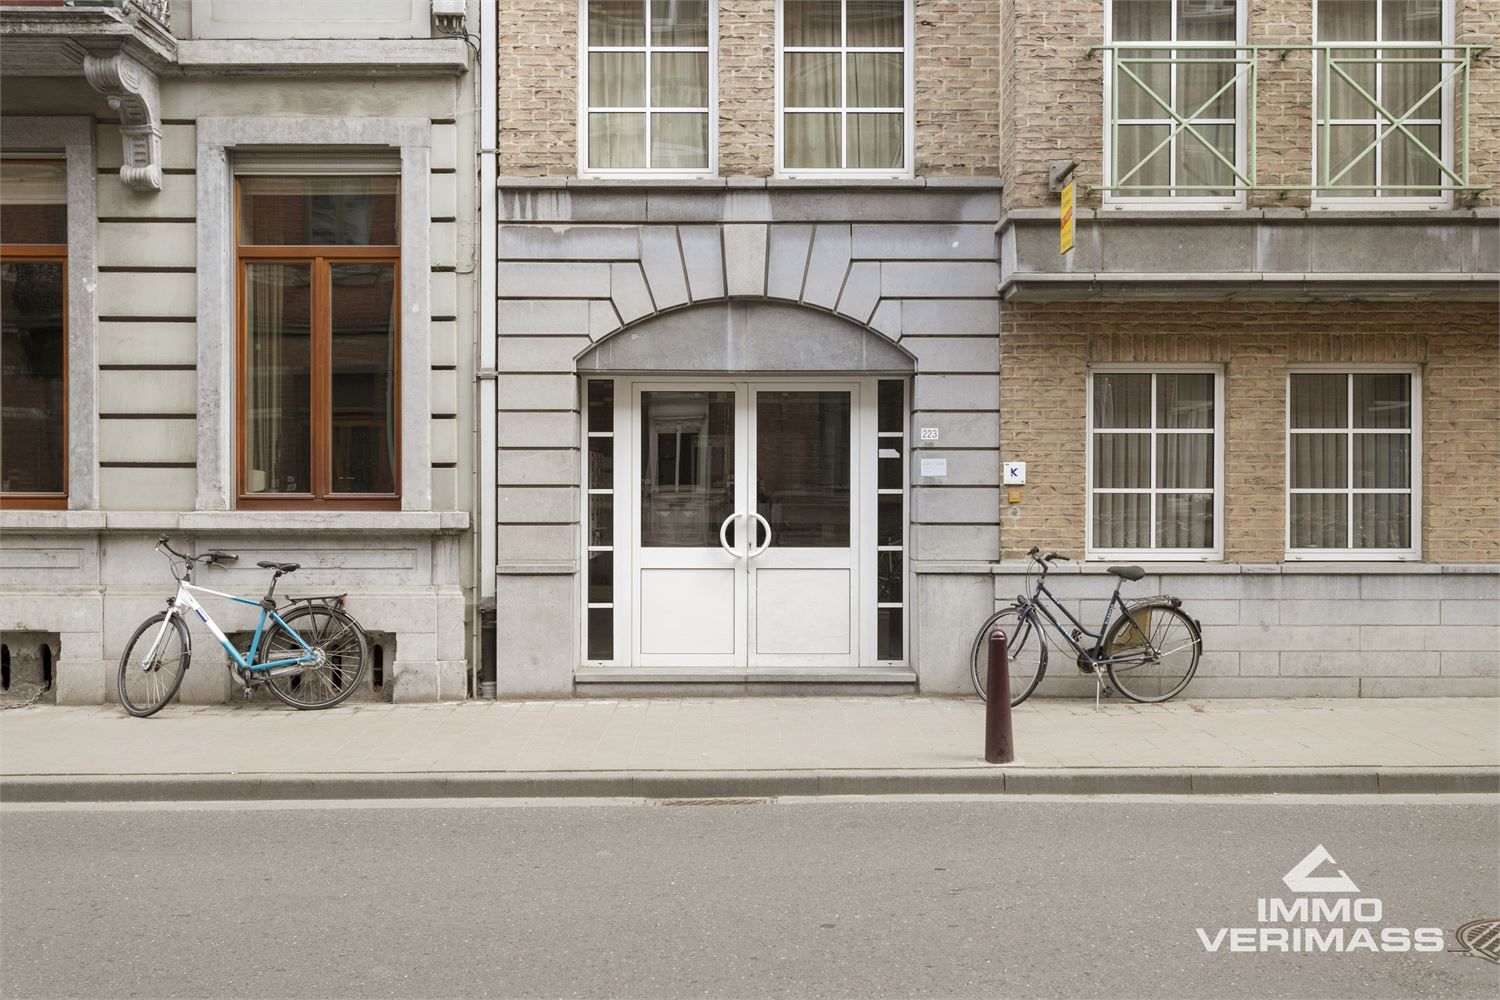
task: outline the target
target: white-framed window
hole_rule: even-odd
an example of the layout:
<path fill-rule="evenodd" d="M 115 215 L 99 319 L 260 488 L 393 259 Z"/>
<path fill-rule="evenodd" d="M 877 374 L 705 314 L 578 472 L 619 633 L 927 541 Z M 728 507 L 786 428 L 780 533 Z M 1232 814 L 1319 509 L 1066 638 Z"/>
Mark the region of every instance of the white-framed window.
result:
<path fill-rule="evenodd" d="M 1087 397 L 1087 558 L 1218 559 L 1222 554 L 1223 447 L 1222 424 L 1222 370 L 1214 366 L 1108 365 L 1090 369 Z"/>
<path fill-rule="evenodd" d="M 1314 184 L 1314 201 L 1321 207 L 1361 207 L 1377 201 L 1382 207 L 1439 207 L 1449 202 L 1449 193 L 1440 189 L 1453 181 L 1443 170 L 1452 168 L 1453 125 L 1451 72 L 1456 54 L 1441 47 L 1452 42 L 1454 13 L 1451 0 L 1315 0 L 1314 42 L 1329 51 L 1315 51 L 1314 130 Z M 1411 47 L 1384 48 L 1391 43 L 1405 43 Z"/>
<path fill-rule="evenodd" d="M 1243 203 L 1246 168 L 1247 85 L 1253 54 L 1236 47 L 1245 43 L 1247 3 L 1242 0 L 1105 0 L 1105 203 L 1117 205 L 1145 202 L 1155 205 L 1232 207 Z M 1141 48 L 1116 47 L 1139 41 Z"/>
<path fill-rule="evenodd" d="M 1307 366 L 1289 371 L 1287 414 L 1287 554 L 1290 559 L 1392 559 L 1420 557 L 1420 374 L 1417 366 Z"/>
<path fill-rule="evenodd" d="M 781 174 L 892 177 L 911 176 L 913 155 L 912 100 L 913 0 L 777 0 L 776 170 Z"/>
<path fill-rule="evenodd" d="M 583 175 L 657 175 L 706 176 L 716 172 L 717 98 L 716 68 L 717 5 L 704 0 L 581 0 L 580 164 Z"/>

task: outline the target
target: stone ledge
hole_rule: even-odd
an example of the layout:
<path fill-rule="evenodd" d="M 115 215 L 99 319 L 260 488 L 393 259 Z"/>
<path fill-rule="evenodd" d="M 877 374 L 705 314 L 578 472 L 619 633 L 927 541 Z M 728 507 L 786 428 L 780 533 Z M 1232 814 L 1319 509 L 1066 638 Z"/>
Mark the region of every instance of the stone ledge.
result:
<path fill-rule="evenodd" d="M 124 532 L 160 531 L 290 533 L 362 533 L 457 534 L 469 530 L 470 518 L 466 511 L 206 511 L 182 512 L 122 511 L 32 511 L 0 510 L 0 532 Z"/>
<path fill-rule="evenodd" d="M 1050 571 L 1051 575 L 1106 575 L 1109 566 L 1126 564 L 1139 565 L 1150 575 L 1439 575 L 1443 574 L 1500 575 L 1500 563 L 1375 562 L 1371 561 L 1268 563 L 1142 562 L 1131 563 L 1125 560 L 1055 563 Z M 1006 561 L 988 565 L 986 571 L 998 575 L 1019 575 L 1026 573 L 1029 563 L 1024 561 Z"/>
<path fill-rule="evenodd" d="M 589 177 L 505 175 L 496 178 L 497 189 L 547 189 L 666 190 L 683 189 L 732 190 L 797 189 L 845 191 L 863 189 L 1002 190 L 1000 177 L 954 176 L 902 178 L 809 178 L 732 176 L 710 177 Z M 1047 216 L 1055 219 L 1056 211 Z"/>
<path fill-rule="evenodd" d="M 177 65 L 184 76 L 234 75 L 239 76 L 293 75 L 300 76 L 458 76 L 469 69 L 469 53 L 464 43 L 456 39 L 315 39 L 237 40 L 200 39 L 179 41 L 177 48 Z"/>
<path fill-rule="evenodd" d="M 580 667 L 574 671 L 574 681 L 579 684 L 600 683 L 702 684 L 811 683 L 834 684 L 914 684 L 917 680 L 917 674 L 910 669 L 897 667 L 815 668 L 714 669 L 710 668 Z"/>
<path fill-rule="evenodd" d="M 1470 209 L 1387 209 L 1351 208 L 1347 209 L 1267 208 L 1207 210 L 1113 209 L 1106 210 L 1081 208 L 1075 210 L 1075 221 L 1096 222 L 1103 224 L 1152 222 L 1176 224 L 1206 223 L 1211 224 L 1263 221 L 1304 221 L 1346 225 L 1364 223 L 1387 225 L 1393 223 L 1428 225 L 1437 222 L 1477 219 L 1500 220 L 1500 208 L 1477 207 Z M 997 233 L 1011 227 L 1016 222 L 1042 221 L 1055 225 L 1058 219 L 1058 208 L 1054 207 L 1020 208 L 1008 210 L 996 226 Z"/>

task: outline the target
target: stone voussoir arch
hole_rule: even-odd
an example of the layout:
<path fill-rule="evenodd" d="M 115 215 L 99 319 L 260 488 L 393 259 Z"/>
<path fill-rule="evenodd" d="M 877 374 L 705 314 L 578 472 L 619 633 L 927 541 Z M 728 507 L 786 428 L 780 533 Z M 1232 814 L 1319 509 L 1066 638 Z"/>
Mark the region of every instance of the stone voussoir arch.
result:
<path fill-rule="evenodd" d="M 901 339 L 900 301 L 882 297 L 880 262 L 852 258 L 851 227 L 846 222 L 770 227 L 763 224 L 729 224 L 721 226 L 648 225 L 638 228 L 637 260 L 617 260 L 609 265 L 609 298 L 593 300 L 589 337 L 596 344 L 630 327 L 672 312 L 712 302 L 756 302 L 785 304 L 842 318 L 895 344 Z"/>
<path fill-rule="evenodd" d="M 840 314 L 789 300 L 764 297 L 741 297 L 710 300 L 653 312 L 606 333 L 575 357 L 579 374 L 616 372 L 649 373 L 744 373 L 910 375 L 916 371 L 916 359 L 890 337 Z"/>

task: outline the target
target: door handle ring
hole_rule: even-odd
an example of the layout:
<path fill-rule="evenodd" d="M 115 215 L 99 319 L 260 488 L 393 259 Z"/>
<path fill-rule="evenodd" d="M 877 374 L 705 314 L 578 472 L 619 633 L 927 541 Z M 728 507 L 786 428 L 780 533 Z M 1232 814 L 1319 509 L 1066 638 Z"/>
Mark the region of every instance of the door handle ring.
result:
<path fill-rule="evenodd" d="M 753 536 L 750 540 L 750 549 L 747 553 L 747 558 L 755 558 L 764 553 L 770 546 L 772 539 L 772 529 L 768 520 L 757 511 L 752 511 L 747 515 L 756 519 L 764 526 L 766 533 L 766 539 L 764 544 L 757 548 L 753 544 Z"/>
<path fill-rule="evenodd" d="M 725 552 L 735 559 L 742 557 L 732 549 L 727 538 L 727 531 L 729 527 L 737 518 L 745 516 L 744 512 L 731 512 L 723 521 L 719 530 L 719 538 L 721 546 Z"/>

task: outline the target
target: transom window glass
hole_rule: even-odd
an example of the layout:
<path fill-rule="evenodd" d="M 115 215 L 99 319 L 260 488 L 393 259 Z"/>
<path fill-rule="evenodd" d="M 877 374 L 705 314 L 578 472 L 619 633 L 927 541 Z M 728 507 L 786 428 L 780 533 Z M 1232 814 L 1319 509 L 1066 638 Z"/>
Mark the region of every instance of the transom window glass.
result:
<path fill-rule="evenodd" d="M 781 15 L 782 167 L 789 171 L 842 169 L 897 172 L 906 170 L 908 115 L 906 106 L 907 12 L 904 0 L 782 0 Z"/>
<path fill-rule="evenodd" d="M 1138 48 L 1122 48 L 1111 53 L 1110 181 L 1112 197 L 1228 198 L 1234 196 L 1239 163 L 1238 103 L 1249 56 L 1234 47 L 1239 41 L 1239 6 L 1236 0 L 1112 0 L 1108 11 L 1110 42 L 1117 45 L 1132 42 L 1150 43 Z"/>
<path fill-rule="evenodd" d="M 707 0 L 586 0 L 585 68 L 587 104 L 586 127 L 587 168 L 592 171 L 707 171 L 710 167 L 712 48 L 714 12 Z"/>
<path fill-rule="evenodd" d="M 1444 79 L 1449 68 L 1439 44 L 1444 40 L 1444 0 L 1317 0 L 1316 41 L 1335 47 L 1318 55 L 1317 141 L 1320 151 L 1318 169 L 1319 197 L 1439 197 L 1445 180 L 1441 164 L 1447 163 L 1443 133 Z M 1395 42 L 1422 43 L 1418 48 L 1363 47 L 1355 43 L 1391 43 Z"/>
<path fill-rule="evenodd" d="M 1413 531 L 1415 478 L 1414 439 L 1417 398 L 1414 376 L 1408 372 L 1299 372 L 1289 376 L 1289 442 L 1288 446 L 1289 520 L 1288 542 L 1290 550 L 1382 550 L 1409 551 L 1415 548 Z"/>
<path fill-rule="evenodd" d="M 66 498 L 67 414 L 66 357 L 67 191 L 65 162 L 46 160 L 0 160 L 0 505 L 24 507 L 63 507 Z"/>
<path fill-rule="evenodd" d="M 1129 549 L 1203 554 L 1217 549 L 1217 500 L 1221 477 L 1218 456 L 1219 415 L 1217 373 L 1210 371 L 1097 371 L 1092 377 L 1089 412 L 1090 460 L 1089 467 L 1090 551 L 1102 553 Z"/>
<path fill-rule="evenodd" d="M 298 506 L 311 502 L 359 506 L 393 506 L 398 489 L 398 196 L 398 178 L 388 176 L 318 177 L 255 176 L 239 178 L 241 326 L 240 369 L 240 494 L 242 505 Z"/>

